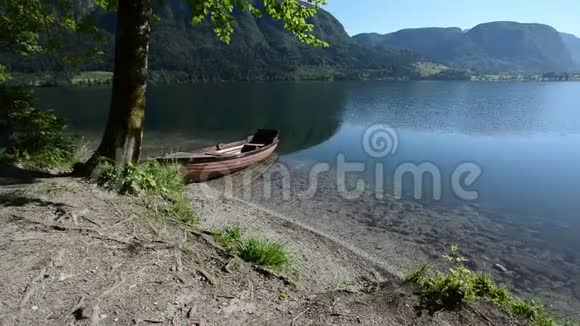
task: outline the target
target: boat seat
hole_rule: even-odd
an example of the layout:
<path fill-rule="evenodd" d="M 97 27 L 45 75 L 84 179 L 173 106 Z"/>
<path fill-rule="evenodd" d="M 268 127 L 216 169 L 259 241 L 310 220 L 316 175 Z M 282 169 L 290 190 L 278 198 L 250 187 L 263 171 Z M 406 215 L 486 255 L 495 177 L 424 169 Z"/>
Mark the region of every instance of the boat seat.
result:
<path fill-rule="evenodd" d="M 252 136 L 242 148 L 241 153 L 251 152 L 261 147 L 271 144 L 278 136 L 278 130 L 260 129 Z"/>

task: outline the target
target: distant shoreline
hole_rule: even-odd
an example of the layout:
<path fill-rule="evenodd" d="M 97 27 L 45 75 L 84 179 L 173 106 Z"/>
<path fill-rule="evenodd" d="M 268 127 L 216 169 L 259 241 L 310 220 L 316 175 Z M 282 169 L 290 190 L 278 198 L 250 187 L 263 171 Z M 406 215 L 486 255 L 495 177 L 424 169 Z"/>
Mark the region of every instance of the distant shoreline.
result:
<path fill-rule="evenodd" d="M 580 73 L 507 74 L 475 74 L 458 78 L 452 74 L 448 75 L 416 76 L 383 76 L 373 75 L 374 72 L 358 71 L 348 75 L 310 76 L 314 78 L 295 78 L 232 80 L 196 79 L 189 74 L 184 72 L 152 71 L 148 82 L 152 85 L 176 85 L 199 84 L 215 84 L 239 82 L 274 82 L 305 81 L 410 81 L 430 80 L 451 81 L 482 81 L 489 82 L 512 81 L 560 82 L 571 81 L 580 81 Z M 111 86 L 113 73 L 106 71 L 87 71 L 74 74 L 64 75 L 49 73 L 14 73 L 6 86 L 13 87 L 67 87 L 71 86 L 90 87 L 104 87 Z"/>

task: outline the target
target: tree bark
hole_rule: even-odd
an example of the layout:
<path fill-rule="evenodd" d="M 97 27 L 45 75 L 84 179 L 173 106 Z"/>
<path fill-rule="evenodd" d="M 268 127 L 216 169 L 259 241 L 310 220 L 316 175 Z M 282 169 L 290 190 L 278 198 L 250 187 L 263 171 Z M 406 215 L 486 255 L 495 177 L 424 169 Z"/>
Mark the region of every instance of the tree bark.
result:
<path fill-rule="evenodd" d="M 113 80 L 112 97 L 106 129 L 101 142 L 91 161 L 95 160 L 101 157 L 107 158 L 118 164 L 137 163 L 140 157 L 144 120 L 148 67 L 148 56 L 151 27 L 150 23 L 152 16 L 152 7 L 151 0 L 119 0 L 118 4 L 114 75 Z"/>

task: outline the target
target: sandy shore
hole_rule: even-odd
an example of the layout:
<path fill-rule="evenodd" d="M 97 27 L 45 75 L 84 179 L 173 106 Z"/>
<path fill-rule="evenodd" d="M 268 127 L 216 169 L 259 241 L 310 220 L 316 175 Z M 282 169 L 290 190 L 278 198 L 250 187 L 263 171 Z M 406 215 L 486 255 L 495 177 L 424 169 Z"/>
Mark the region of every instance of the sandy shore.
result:
<path fill-rule="evenodd" d="M 401 284 L 389 265 L 346 241 L 325 234 L 299 222 L 237 199 L 221 197 L 210 199 L 200 197 L 200 189 L 190 185 L 192 201 L 206 228 L 237 224 L 248 233 L 284 242 L 295 256 L 293 270 L 286 276 L 264 271 L 233 256 L 218 246 L 208 234 L 188 228 L 159 216 L 152 216 L 136 197 L 122 196 L 103 190 L 82 180 L 67 178 L 50 179 L 7 177 L 0 173 L 0 274 L 5 282 L 0 282 L 0 325 L 273 325 L 489 325 L 522 325 L 489 304 L 477 303 L 468 309 L 431 313 L 422 305 L 414 287 Z"/>
<path fill-rule="evenodd" d="M 512 219 L 481 211 L 475 204 L 453 208 L 432 206 L 428 207 L 416 202 L 396 199 L 388 195 L 379 200 L 369 193 L 356 200 L 344 200 L 330 179 L 319 182 L 316 197 L 301 199 L 294 195 L 307 188 L 307 180 L 294 178 L 288 189 L 293 196 L 284 199 L 281 190 L 287 188 L 280 179 L 273 178 L 271 195 L 264 192 L 262 176 L 263 169 L 241 172 L 232 178 L 233 190 L 224 192 L 224 181 L 211 182 L 209 186 L 217 191 L 211 196 L 207 195 L 207 185 L 191 185 L 190 191 L 206 225 L 211 226 L 239 225 L 251 232 L 265 234 L 287 244 L 302 255 L 300 262 L 322 262 L 311 274 L 317 274 L 324 270 L 325 280 L 316 286 L 322 289 L 346 277 L 351 280 L 366 274 L 379 275 L 385 279 L 401 277 L 410 269 L 426 262 L 437 263 L 453 244 L 459 245 L 461 253 L 468 259 L 467 265 L 472 269 L 486 271 L 524 297 L 539 298 L 548 305 L 566 315 L 578 318 L 580 309 L 580 258 L 572 248 L 556 247 L 545 234 L 557 233 L 557 227 L 529 219 L 527 223 L 535 226 L 527 229 Z M 250 193 L 243 187 L 251 179 Z M 369 266 L 374 268 L 369 272 L 364 269 Z"/>
<path fill-rule="evenodd" d="M 215 198 L 208 198 L 200 194 L 199 186 L 191 184 L 188 188 L 192 196 L 194 209 L 200 214 L 203 227 L 222 229 L 228 226 L 237 225 L 248 235 L 268 238 L 284 244 L 293 253 L 294 265 L 305 286 L 314 291 L 322 291 L 346 287 L 358 284 L 362 281 L 381 282 L 388 280 L 397 280 L 400 275 L 387 262 L 383 261 L 352 245 L 348 242 L 335 238 L 298 221 L 234 197 L 219 196 Z"/>

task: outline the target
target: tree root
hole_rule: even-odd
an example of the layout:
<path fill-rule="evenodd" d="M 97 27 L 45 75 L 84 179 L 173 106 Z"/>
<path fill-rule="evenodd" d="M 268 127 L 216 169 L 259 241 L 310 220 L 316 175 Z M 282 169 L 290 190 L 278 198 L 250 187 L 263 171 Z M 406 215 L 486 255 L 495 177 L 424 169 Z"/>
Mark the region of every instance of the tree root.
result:
<path fill-rule="evenodd" d="M 215 280 L 209 273 L 202 269 L 197 269 L 197 272 L 205 278 L 207 282 L 211 285 L 216 285 L 216 281 Z"/>
<path fill-rule="evenodd" d="M 298 285 L 292 280 L 286 276 L 269 269 L 262 266 L 255 265 L 254 268 L 256 271 L 266 276 L 270 277 L 274 277 L 283 281 L 285 285 L 290 286 L 294 288 L 298 288 Z"/>
<path fill-rule="evenodd" d="M 305 310 L 300 313 L 295 317 L 292 320 L 290 324 L 290 326 L 293 326 L 294 324 L 298 319 L 299 318 L 303 315 L 310 310 L 310 308 L 306 308 Z"/>
<path fill-rule="evenodd" d="M 34 292 L 34 284 L 40 280 L 42 280 L 42 279 L 46 272 L 46 268 L 43 268 L 33 280 L 26 286 L 21 299 L 19 303 L 19 307 L 22 308 L 25 306 L 30 299 Z"/>
<path fill-rule="evenodd" d="M 156 250 L 161 249 L 170 249 L 177 246 L 173 244 L 163 240 L 156 240 L 151 242 L 154 242 L 168 244 L 170 247 L 160 248 L 155 245 L 148 245 L 142 244 L 143 240 L 139 240 L 139 242 L 134 242 L 112 237 L 105 235 L 97 229 L 89 228 L 70 227 L 61 225 L 50 224 L 36 221 L 29 219 L 25 217 L 12 214 L 12 217 L 19 219 L 17 220 L 25 221 L 28 223 L 42 226 L 46 228 L 64 232 L 71 232 L 75 231 L 81 233 L 87 233 L 87 236 L 98 239 L 102 240 L 115 242 L 129 246 L 133 246 L 138 245 L 146 249 Z"/>

